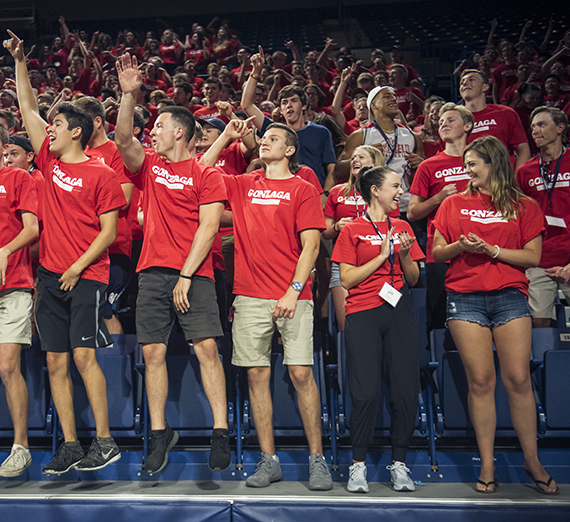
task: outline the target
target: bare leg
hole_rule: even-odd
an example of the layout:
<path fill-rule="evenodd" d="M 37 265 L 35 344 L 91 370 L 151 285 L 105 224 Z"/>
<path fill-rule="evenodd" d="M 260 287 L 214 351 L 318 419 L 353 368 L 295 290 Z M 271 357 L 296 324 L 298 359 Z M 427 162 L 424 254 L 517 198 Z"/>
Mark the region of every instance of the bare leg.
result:
<path fill-rule="evenodd" d="M 318 453 L 322 455 L 321 407 L 320 400 L 317 387 L 313 376 L 312 367 L 308 366 L 289 366 L 289 374 L 297 392 L 298 403 L 305 431 L 309 445 L 311 455 Z"/>
<path fill-rule="evenodd" d="M 508 394 L 512 421 L 520 442 L 525 458 L 525 465 L 537 480 L 547 482 L 549 475 L 540 463 L 537 452 L 536 405 L 532 389 L 529 364 L 531 353 L 531 320 L 528 316 L 510 321 L 506 324 L 494 328 L 493 335 L 500 363 L 502 379 Z M 551 491 L 556 490 L 556 485 L 553 480 L 550 486 Z"/>
<path fill-rule="evenodd" d="M 470 417 L 474 428 L 481 459 L 481 469 L 480 480 L 486 483 L 492 482 L 494 478 L 494 442 L 496 427 L 495 393 L 496 378 L 492 342 L 492 334 L 490 329 L 477 324 L 459 320 L 450 320 L 449 326 L 453 339 L 461 357 L 465 370 L 468 382 L 468 401 Z M 490 484 L 487 489 L 492 490 L 494 486 Z M 484 489 L 479 483 L 477 489 Z"/>
<path fill-rule="evenodd" d="M 199 361 L 203 386 L 212 409 L 214 420 L 214 429 L 218 428 L 227 429 L 227 410 L 226 387 L 225 377 L 223 367 L 219 355 L 216 342 L 213 338 L 205 338 L 193 340 L 193 346 Z"/>
<path fill-rule="evenodd" d="M 248 369 L 249 392 L 253 416 L 260 446 L 262 452 L 270 455 L 274 455 L 275 451 L 272 420 L 273 416 L 273 409 L 269 383 L 270 385 L 271 367 L 254 367 Z"/>
<path fill-rule="evenodd" d="M 83 380 L 96 425 L 96 433 L 98 437 L 110 437 L 108 411 L 106 380 L 96 358 L 96 350 L 92 348 L 84 348 L 78 347 L 73 350 L 73 355 L 76 366 Z"/>
<path fill-rule="evenodd" d="M 124 334 L 124 331 L 122 325 L 119 320 L 114 314 L 111 318 L 107 319 L 105 319 L 105 323 L 109 332 L 111 335 L 116 334 L 120 334 L 118 335 Z"/>
<path fill-rule="evenodd" d="M 168 376 L 165 358 L 167 347 L 164 343 L 143 344 L 143 354 L 145 362 L 145 382 L 152 430 L 162 430 L 166 428 L 165 412 L 165 408 L 168 392 Z"/>
<path fill-rule="evenodd" d="M 345 310 L 346 298 L 349 292 L 341 286 L 339 287 L 333 287 L 331 291 L 337 319 L 338 331 L 344 331 L 345 325 Z"/>
<path fill-rule="evenodd" d="M 49 375 L 51 392 L 61 425 L 63 431 L 65 442 L 77 441 L 73 403 L 73 387 L 69 371 L 69 368 L 71 356 L 71 352 L 47 352 L 46 357 Z"/>
<path fill-rule="evenodd" d="M 0 377 L 6 389 L 7 402 L 11 415 L 12 421 L 14 428 L 14 443 L 28 448 L 28 437 L 27 433 L 28 413 L 28 392 L 26 384 L 21 372 L 20 364 L 22 345 L 13 343 L 0 343 Z"/>

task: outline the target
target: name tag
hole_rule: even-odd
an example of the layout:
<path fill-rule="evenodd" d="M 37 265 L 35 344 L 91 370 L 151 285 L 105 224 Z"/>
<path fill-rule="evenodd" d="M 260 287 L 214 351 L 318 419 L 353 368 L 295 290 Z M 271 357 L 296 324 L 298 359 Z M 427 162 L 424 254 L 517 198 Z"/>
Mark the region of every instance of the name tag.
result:
<path fill-rule="evenodd" d="M 387 283 L 384 283 L 383 287 L 379 293 L 379 296 L 382 298 L 388 303 L 394 307 L 396 306 L 402 296 L 400 292 Z"/>
<path fill-rule="evenodd" d="M 550 216 L 546 216 L 546 220 L 548 225 L 553 226 L 564 228 L 568 228 L 563 218 L 561 218 Z"/>

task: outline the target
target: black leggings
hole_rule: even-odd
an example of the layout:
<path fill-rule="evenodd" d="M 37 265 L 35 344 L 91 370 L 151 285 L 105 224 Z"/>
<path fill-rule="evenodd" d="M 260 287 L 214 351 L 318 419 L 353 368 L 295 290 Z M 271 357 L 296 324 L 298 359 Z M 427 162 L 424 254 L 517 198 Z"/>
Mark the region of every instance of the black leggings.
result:
<path fill-rule="evenodd" d="M 419 387 L 419 355 L 417 339 L 417 325 L 411 299 L 406 286 L 401 291 L 403 295 L 395 308 L 386 302 L 378 308 L 347 314 L 345 330 L 348 373 L 352 404 L 350 419 L 350 431 L 353 448 L 353 457 L 355 461 L 365 461 L 369 446 L 373 439 L 377 415 L 381 398 L 381 378 L 386 377 L 390 387 L 391 429 L 392 460 L 405 462 L 406 457 L 416 423 Z"/>

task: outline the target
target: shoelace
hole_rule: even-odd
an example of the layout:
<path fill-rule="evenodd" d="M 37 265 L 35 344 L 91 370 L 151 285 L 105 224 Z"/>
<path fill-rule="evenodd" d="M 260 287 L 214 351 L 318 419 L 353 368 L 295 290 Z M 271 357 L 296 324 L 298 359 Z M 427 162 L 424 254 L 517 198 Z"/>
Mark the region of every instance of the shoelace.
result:
<path fill-rule="evenodd" d="M 364 479 L 366 476 L 367 470 L 365 466 L 361 467 L 359 467 L 361 466 L 353 468 L 349 468 L 349 476 L 352 480 L 362 475 Z"/>
<path fill-rule="evenodd" d="M 261 470 L 263 469 L 270 468 L 271 462 L 269 459 L 272 459 L 272 457 L 267 458 L 263 457 L 257 464 L 256 469 L 256 473 Z"/>
<path fill-rule="evenodd" d="M 395 466 L 393 465 L 390 465 L 386 466 L 386 468 L 387 470 L 396 472 L 401 474 L 403 472 L 407 473 L 411 473 L 410 469 L 408 468 L 404 465 Z"/>
<path fill-rule="evenodd" d="M 213 436 L 211 440 L 212 450 L 212 451 L 223 450 L 225 449 L 225 437 L 221 436 Z"/>
<path fill-rule="evenodd" d="M 316 468 L 320 468 L 321 471 L 324 472 L 325 468 L 328 473 L 328 468 L 324 459 L 319 457 L 311 462 L 311 472 L 315 470 Z"/>

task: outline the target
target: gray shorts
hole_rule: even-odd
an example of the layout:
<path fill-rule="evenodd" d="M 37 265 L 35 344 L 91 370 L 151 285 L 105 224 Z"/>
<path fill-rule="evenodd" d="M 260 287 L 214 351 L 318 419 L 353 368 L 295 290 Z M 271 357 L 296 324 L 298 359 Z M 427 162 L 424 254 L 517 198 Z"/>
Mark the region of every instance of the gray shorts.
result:
<path fill-rule="evenodd" d="M 167 344 L 175 320 L 177 318 L 187 341 L 204 338 L 214 338 L 222 336 L 223 332 L 220 322 L 214 281 L 207 277 L 193 275 L 188 296 L 190 306 L 188 312 L 183 313 L 176 310 L 173 300 L 173 291 L 179 279 L 179 271 L 173 269 L 152 267 L 139 273 L 139 292 L 137 300 L 136 319 L 137 336 L 138 342 L 142 344 L 157 343 Z"/>
<path fill-rule="evenodd" d="M 0 343 L 17 344 L 27 347 L 31 344 L 32 333 L 31 328 L 32 298 L 32 289 L 17 288 L 15 289 L 0 290 Z"/>

